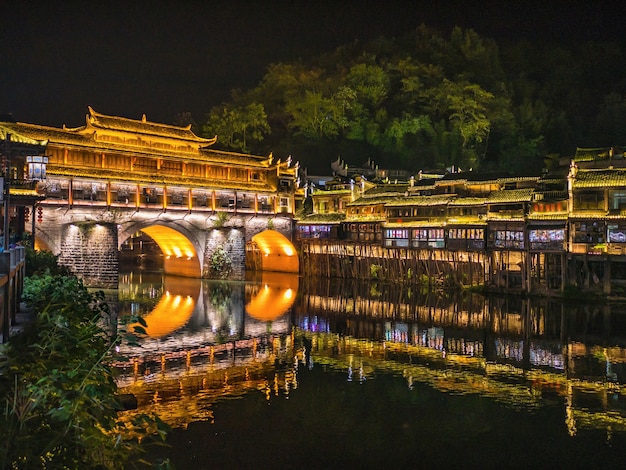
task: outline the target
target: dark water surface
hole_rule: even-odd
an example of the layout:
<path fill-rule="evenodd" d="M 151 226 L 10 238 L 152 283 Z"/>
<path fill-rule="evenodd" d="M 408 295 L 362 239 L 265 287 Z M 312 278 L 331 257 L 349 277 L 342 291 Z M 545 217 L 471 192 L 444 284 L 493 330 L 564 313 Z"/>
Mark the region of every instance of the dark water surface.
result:
<path fill-rule="evenodd" d="M 545 300 L 531 302 L 520 298 L 446 297 L 377 284 L 306 283 L 290 276 L 264 276 L 244 282 L 209 282 L 133 273 L 124 275 L 120 287 L 120 315 L 131 311 L 146 315 L 149 336 L 141 349 L 124 349 L 129 359 L 118 364 L 121 391 L 137 396 L 140 411 L 155 411 L 174 428 L 168 438 L 169 447 L 148 450 L 150 456 L 169 457 L 178 469 L 265 468 L 622 468 L 626 459 L 626 369 L 626 308 L 618 306 L 572 305 Z"/>

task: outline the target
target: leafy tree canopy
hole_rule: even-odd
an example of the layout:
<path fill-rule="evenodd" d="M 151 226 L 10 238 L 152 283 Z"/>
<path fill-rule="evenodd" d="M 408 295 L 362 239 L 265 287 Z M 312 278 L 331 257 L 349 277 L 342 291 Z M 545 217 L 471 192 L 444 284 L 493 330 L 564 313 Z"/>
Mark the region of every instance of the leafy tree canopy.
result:
<path fill-rule="evenodd" d="M 218 135 L 218 148 L 263 154 L 271 152 L 291 154 L 312 172 L 327 172 L 331 161 L 339 157 L 355 166 L 372 159 L 382 166 L 413 171 L 459 166 L 463 168 L 484 168 L 517 171 L 522 169 L 540 171 L 547 155 L 571 154 L 577 146 L 622 145 L 626 140 L 626 127 L 621 124 L 626 113 L 626 80 L 614 72 L 615 64 L 623 63 L 624 50 L 614 44 L 533 44 L 528 41 L 500 44 L 471 30 L 455 27 L 447 36 L 423 25 L 409 35 L 395 39 L 382 38 L 365 45 L 351 44 L 307 61 L 271 64 L 260 83 L 251 90 L 233 92 L 232 101 L 212 109 L 202 127 L 205 136 Z"/>

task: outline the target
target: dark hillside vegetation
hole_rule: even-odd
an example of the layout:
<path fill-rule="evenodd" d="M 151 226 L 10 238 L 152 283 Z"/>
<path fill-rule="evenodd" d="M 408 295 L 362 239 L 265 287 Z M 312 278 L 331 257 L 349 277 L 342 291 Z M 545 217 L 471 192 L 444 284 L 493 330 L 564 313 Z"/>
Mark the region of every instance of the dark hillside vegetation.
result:
<path fill-rule="evenodd" d="M 540 171 L 547 156 L 572 155 L 577 147 L 620 146 L 626 142 L 626 80 L 617 70 L 625 57 L 623 47 L 616 43 L 572 42 L 565 44 L 507 40 L 500 44 L 469 29 L 455 28 L 446 35 L 423 25 L 409 35 L 397 38 L 380 38 L 368 44 L 351 43 L 317 57 L 296 62 L 271 64 L 262 80 L 253 89 L 232 91 L 232 100 L 211 109 L 202 127 L 205 136 L 219 135 L 217 148 L 262 154 L 291 155 L 312 173 L 329 171 L 329 164 L 339 157 L 350 164 L 359 165 L 371 158 L 382 167 L 400 168 L 416 172 L 422 169 L 499 169 L 514 173 L 523 170 Z"/>

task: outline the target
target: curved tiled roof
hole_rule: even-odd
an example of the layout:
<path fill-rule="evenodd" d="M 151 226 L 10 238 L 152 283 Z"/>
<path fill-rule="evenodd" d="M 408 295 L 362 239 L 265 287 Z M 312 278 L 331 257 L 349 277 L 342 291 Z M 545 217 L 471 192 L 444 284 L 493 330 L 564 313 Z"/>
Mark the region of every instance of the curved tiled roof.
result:
<path fill-rule="evenodd" d="M 573 182 L 573 187 L 578 189 L 581 188 L 594 188 L 609 187 L 626 186 L 626 169 L 603 169 L 601 170 L 579 170 Z"/>
<path fill-rule="evenodd" d="M 527 202 L 531 200 L 534 189 L 530 188 L 524 188 L 526 189 L 503 190 L 497 191 L 493 191 L 488 197 L 486 202 L 491 204 L 492 203 L 504 203 Z"/>
<path fill-rule="evenodd" d="M 469 206 L 484 205 L 488 199 L 484 197 L 456 197 L 447 204 L 453 206 Z"/>
<path fill-rule="evenodd" d="M 451 195 L 434 195 L 430 196 L 412 196 L 408 197 L 396 198 L 387 202 L 386 207 L 404 206 L 422 206 L 441 205 L 445 205 L 449 203 L 455 196 Z"/>
<path fill-rule="evenodd" d="M 10 142 L 39 146 L 43 146 L 47 145 L 47 139 L 35 139 L 21 133 L 17 132 L 13 127 L 9 125 L 0 124 L 0 140 L 6 141 L 8 135 Z"/>
<path fill-rule="evenodd" d="M 345 214 L 341 213 L 333 213 L 329 214 L 310 214 L 300 219 L 298 223 L 328 223 L 335 224 L 343 222 L 346 218 Z"/>
<path fill-rule="evenodd" d="M 67 129 L 80 132 L 88 131 L 92 128 L 110 129 L 111 130 L 131 132 L 130 133 L 171 138 L 205 144 L 205 146 L 214 144 L 218 138 L 207 139 L 197 136 L 191 129 L 191 125 L 183 127 L 169 125 L 147 121 L 145 113 L 141 120 L 137 120 L 115 116 L 111 116 L 96 112 L 93 108 L 88 107 L 89 112 L 86 117 L 86 128 Z"/>
<path fill-rule="evenodd" d="M 18 134 L 24 138 L 40 141 L 45 140 L 49 144 L 55 144 L 86 148 L 107 153 L 112 151 L 120 153 L 130 153 L 134 155 L 144 155 L 154 157 L 163 157 L 172 160 L 189 162 L 193 161 L 207 163 L 227 163 L 235 165 L 239 164 L 266 167 L 268 161 L 267 157 L 203 148 L 194 148 L 184 151 L 143 146 L 130 145 L 122 143 L 106 141 L 100 142 L 96 141 L 94 130 L 89 133 L 76 131 L 71 129 L 64 129 L 25 123 L 3 123 L 2 127 L 13 134 Z"/>

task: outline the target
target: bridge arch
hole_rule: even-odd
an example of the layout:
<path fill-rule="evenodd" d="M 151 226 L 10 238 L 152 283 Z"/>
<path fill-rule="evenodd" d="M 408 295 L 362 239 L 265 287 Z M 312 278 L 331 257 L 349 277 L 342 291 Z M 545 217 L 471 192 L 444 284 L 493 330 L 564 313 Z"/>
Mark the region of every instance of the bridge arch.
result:
<path fill-rule="evenodd" d="M 289 239 L 279 232 L 272 230 L 265 230 L 253 236 L 250 242 L 250 247 L 248 251 L 254 253 L 254 268 L 259 270 L 298 273 L 299 271 L 299 260 L 296 249 Z"/>
<path fill-rule="evenodd" d="M 202 271 L 201 261 L 202 257 L 199 253 L 198 246 L 189 235 L 176 228 L 162 224 L 154 224 L 141 227 L 135 227 L 134 234 L 138 231 L 142 232 L 152 238 L 162 251 L 164 260 L 163 270 L 167 274 L 189 277 L 201 277 Z M 130 236 L 129 235 L 120 240 L 120 246 Z"/>

